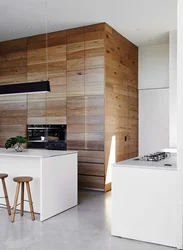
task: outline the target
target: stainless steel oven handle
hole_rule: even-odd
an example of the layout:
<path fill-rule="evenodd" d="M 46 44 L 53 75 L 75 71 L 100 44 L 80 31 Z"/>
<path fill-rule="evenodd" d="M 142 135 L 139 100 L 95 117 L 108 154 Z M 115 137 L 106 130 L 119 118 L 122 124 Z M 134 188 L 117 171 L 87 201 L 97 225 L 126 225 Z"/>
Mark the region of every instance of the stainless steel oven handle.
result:
<path fill-rule="evenodd" d="M 48 142 L 45 140 L 30 140 L 27 142 Z"/>
<path fill-rule="evenodd" d="M 35 128 L 28 127 L 28 130 L 38 129 L 41 130 L 45 130 L 49 128 L 45 128 L 33 127 Z"/>

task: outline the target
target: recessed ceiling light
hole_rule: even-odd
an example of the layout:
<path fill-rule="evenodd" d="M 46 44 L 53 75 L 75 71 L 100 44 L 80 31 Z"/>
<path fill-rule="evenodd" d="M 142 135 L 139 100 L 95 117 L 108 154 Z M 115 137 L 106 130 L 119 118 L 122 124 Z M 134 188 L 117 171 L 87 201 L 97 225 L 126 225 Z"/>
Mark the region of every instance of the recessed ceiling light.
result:
<path fill-rule="evenodd" d="M 12 30 L 9 30 L 9 32 L 12 32 Z"/>
<path fill-rule="evenodd" d="M 31 28 L 31 25 L 28 25 L 25 27 L 30 28 Z"/>

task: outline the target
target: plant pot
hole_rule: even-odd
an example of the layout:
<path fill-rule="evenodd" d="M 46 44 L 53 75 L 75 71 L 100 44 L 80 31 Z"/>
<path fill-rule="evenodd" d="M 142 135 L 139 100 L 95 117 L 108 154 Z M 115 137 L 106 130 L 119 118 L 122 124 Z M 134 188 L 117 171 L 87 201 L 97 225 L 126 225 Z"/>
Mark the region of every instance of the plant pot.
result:
<path fill-rule="evenodd" d="M 15 151 L 18 152 L 22 152 L 24 149 L 21 143 L 17 143 L 15 146 Z"/>

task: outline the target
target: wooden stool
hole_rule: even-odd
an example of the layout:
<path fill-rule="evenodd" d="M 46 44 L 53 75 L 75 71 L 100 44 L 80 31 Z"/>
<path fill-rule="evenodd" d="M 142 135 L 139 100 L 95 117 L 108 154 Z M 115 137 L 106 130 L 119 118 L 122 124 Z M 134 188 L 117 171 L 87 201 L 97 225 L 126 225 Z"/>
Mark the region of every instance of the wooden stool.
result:
<path fill-rule="evenodd" d="M 22 217 L 24 213 L 24 183 L 26 183 L 28 199 L 30 208 L 30 212 L 31 214 L 32 220 L 35 220 L 33 205 L 32 199 L 31 195 L 29 182 L 33 180 L 33 178 L 31 177 L 27 177 L 23 176 L 21 177 L 16 177 L 12 180 L 15 182 L 17 182 L 16 194 L 15 195 L 14 205 L 12 213 L 12 217 L 11 221 L 14 222 L 16 211 L 16 207 L 20 204 L 17 204 L 18 200 L 19 193 L 20 187 L 20 183 L 21 185 L 21 211 L 20 213 Z"/>
<path fill-rule="evenodd" d="M 7 190 L 5 180 L 4 179 L 8 177 L 8 174 L 0 174 L 0 179 L 2 180 L 2 184 L 4 192 L 4 196 L 6 197 L 0 197 L 1 198 L 5 198 L 6 204 L 7 205 L 2 204 L 0 204 L 7 207 L 8 215 L 11 215 L 11 211 L 9 201 Z"/>

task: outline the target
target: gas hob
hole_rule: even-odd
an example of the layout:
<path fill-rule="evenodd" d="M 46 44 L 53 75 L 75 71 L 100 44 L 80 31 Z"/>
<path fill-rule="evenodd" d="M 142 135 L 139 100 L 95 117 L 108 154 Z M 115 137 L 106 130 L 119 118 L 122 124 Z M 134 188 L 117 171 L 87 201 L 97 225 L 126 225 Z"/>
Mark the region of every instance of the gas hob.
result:
<path fill-rule="evenodd" d="M 165 159 L 169 157 L 171 157 L 171 153 L 167 152 L 157 152 L 152 154 L 146 155 L 145 155 L 142 157 L 134 159 L 135 160 L 145 161 L 149 161 L 158 162 Z"/>

